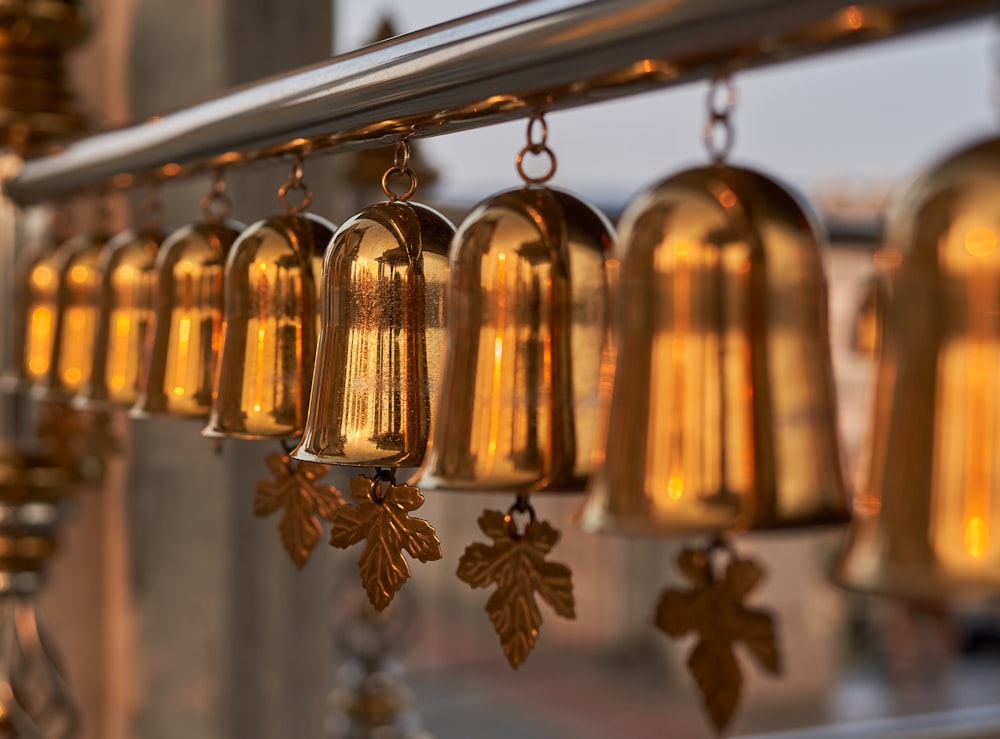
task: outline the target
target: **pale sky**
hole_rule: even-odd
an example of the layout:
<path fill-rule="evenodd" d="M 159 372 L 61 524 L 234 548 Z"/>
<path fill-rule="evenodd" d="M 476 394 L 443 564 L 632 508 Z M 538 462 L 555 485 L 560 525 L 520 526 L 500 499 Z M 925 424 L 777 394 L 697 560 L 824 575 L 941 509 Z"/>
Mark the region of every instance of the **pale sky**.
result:
<path fill-rule="evenodd" d="M 732 162 L 760 168 L 807 191 L 831 182 L 868 183 L 901 181 L 950 151 L 997 131 L 998 119 L 993 97 L 998 71 L 991 57 L 999 36 L 993 23 L 977 22 L 746 72 L 735 77 L 740 102 L 734 117 L 737 136 Z M 677 170 L 706 162 L 701 138 L 707 85 L 703 82 L 548 115 L 551 145 L 559 159 L 559 171 L 552 183 L 601 200 L 631 194 Z M 426 153 L 443 174 L 442 197 L 464 200 L 519 184 L 512 160 L 524 141 L 525 123 L 519 121 L 421 141 Z M 337 51 L 345 51 L 368 41 L 382 14 L 392 15 L 400 32 L 412 31 L 498 4 L 493 0 L 337 0 Z"/>

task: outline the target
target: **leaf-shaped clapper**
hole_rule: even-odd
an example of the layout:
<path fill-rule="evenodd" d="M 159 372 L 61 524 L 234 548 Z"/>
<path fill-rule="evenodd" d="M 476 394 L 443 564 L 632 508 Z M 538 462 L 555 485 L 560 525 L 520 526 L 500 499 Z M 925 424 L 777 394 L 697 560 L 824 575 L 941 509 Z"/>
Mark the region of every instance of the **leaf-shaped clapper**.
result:
<path fill-rule="evenodd" d="M 350 481 L 351 491 L 359 506 L 344 505 L 335 512 L 330 542 L 333 547 L 346 548 L 366 539 L 365 547 L 359 559 L 360 576 L 372 605 L 380 612 L 390 603 L 395 594 L 412 573 L 402 553 L 405 549 L 412 557 L 422 562 L 441 559 L 442 555 L 440 543 L 432 526 L 423 519 L 409 517 L 409 513 L 419 508 L 425 500 L 417 488 L 407 485 L 389 484 L 384 493 L 379 491 L 383 473 L 379 473 L 373 479 L 361 474 Z"/>
<path fill-rule="evenodd" d="M 742 687 L 742 674 L 734 652 L 735 642 L 741 641 L 762 668 L 773 675 L 781 672 L 781 661 L 776 643 L 774 617 L 769 611 L 749 609 L 742 603 L 762 577 L 763 571 L 752 561 L 738 558 L 730 551 L 731 558 L 722 577 L 718 579 L 713 571 L 712 554 L 721 545 L 714 545 L 705 550 L 683 549 L 678 559 L 680 570 L 693 586 L 689 591 L 668 590 L 663 593 L 655 617 L 656 627 L 675 639 L 693 631 L 699 639 L 688 660 L 688 665 L 700 691 L 707 712 L 717 732 L 722 733 L 730 722 L 738 706 Z"/>
<path fill-rule="evenodd" d="M 474 588 L 496 584 L 496 589 L 487 602 L 485 608 L 500 639 L 504 653 L 512 667 L 516 669 L 533 649 L 542 619 L 535 597 L 536 592 L 559 615 L 568 619 L 576 618 L 570 569 L 564 565 L 546 561 L 545 557 L 558 541 L 560 533 L 546 522 L 535 520 L 533 513 L 523 532 L 518 534 L 511 520 L 513 509 L 505 515 L 502 511 L 485 510 L 478 520 L 481 530 L 493 540 L 492 544 L 474 543 L 469 545 L 460 559 L 457 573 L 459 578 Z"/>
<path fill-rule="evenodd" d="M 279 527 L 283 545 L 296 566 L 303 568 L 323 533 L 319 519 L 331 521 L 337 509 L 345 505 L 340 493 L 333 486 L 317 484 L 317 480 L 330 471 L 328 466 L 309 462 L 294 463 L 288 455 L 276 452 L 267 456 L 265 461 L 273 476 L 271 480 L 264 479 L 257 483 L 254 504 L 254 515 L 265 517 L 280 509 L 285 509 Z"/>

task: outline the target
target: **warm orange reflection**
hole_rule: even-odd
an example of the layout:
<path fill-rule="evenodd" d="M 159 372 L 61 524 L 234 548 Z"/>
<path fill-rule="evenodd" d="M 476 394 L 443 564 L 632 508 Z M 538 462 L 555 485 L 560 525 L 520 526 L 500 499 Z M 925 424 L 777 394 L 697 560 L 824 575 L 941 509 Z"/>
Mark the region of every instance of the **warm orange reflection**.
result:
<path fill-rule="evenodd" d="M 31 378 L 40 379 L 46 376 L 50 365 L 53 330 L 53 310 L 47 306 L 34 306 L 30 311 L 26 350 L 27 365 Z"/>
<path fill-rule="evenodd" d="M 966 251 L 973 256 L 982 257 L 993 253 L 997 245 L 997 234 L 993 229 L 980 226 L 969 229 L 965 236 L 964 243 Z"/>
<path fill-rule="evenodd" d="M 982 559 L 986 554 L 989 548 L 989 529 L 984 519 L 978 516 L 974 516 L 967 521 L 964 530 L 964 540 L 965 548 L 970 557 L 974 559 Z"/>

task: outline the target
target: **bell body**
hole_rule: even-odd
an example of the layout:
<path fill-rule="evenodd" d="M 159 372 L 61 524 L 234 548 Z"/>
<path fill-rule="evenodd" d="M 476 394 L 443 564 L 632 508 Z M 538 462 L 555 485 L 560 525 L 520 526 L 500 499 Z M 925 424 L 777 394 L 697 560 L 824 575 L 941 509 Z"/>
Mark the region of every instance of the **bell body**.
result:
<path fill-rule="evenodd" d="M 581 518 L 585 529 L 671 535 L 684 535 L 733 529 L 766 529 L 844 522 L 848 513 L 843 469 L 836 430 L 836 406 L 828 336 L 827 289 L 815 225 L 797 201 L 775 182 L 755 172 L 727 167 L 706 167 L 674 175 L 638 198 L 623 215 L 619 297 L 602 390 L 600 436 L 594 453 L 599 465 Z"/>
<path fill-rule="evenodd" d="M 277 216 L 255 223 L 242 232 L 227 260 L 225 276 L 225 315 L 222 349 L 209 421 L 202 433 L 207 436 L 258 439 L 299 437 L 305 427 L 316 347 L 318 316 L 317 288 L 321 278 L 323 254 L 335 231 L 329 222 L 311 214 Z"/>
<path fill-rule="evenodd" d="M 54 399 L 68 399 L 86 386 L 90 377 L 100 309 L 100 291 L 101 283 L 98 262 L 107 242 L 107 236 L 84 234 L 72 238 L 58 248 L 55 257 L 57 289 L 56 309 L 54 316 L 51 357 L 42 393 L 44 397 Z"/>
<path fill-rule="evenodd" d="M 129 407 L 135 403 L 146 378 L 147 343 L 151 341 L 155 319 L 156 281 L 155 258 L 162 234 L 126 231 L 111 239 L 98 264 L 101 281 L 100 307 L 91 372 L 88 383 L 74 399 L 74 405 L 83 408 Z"/>
<path fill-rule="evenodd" d="M 875 397 L 870 472 L 866 488 L 855 499 L 855 517 L 847 542 L 834 567 L 833 577 L 840 585 L 857 590 L 920 600 L 939 601 L 946 598 L 980 598 L 1000 595 L 1000 293 L 1000 139 L 966 149 L 917 181 L 889 230 L 889 246 L 902 254 L 902 262 L 893 277 Z"/>
<path fill-rule="evenodd" d="M 578 491 L 584 488 L 591 466 L 591 452 L 602 345 L 606 334 L 608 290 L 605 259 L 614 237 L 611 226 L 599 212 L 568 193 L 540 186 L 502 192 L 477 206 L 460 227 L 451 253 L 447 339 L 439 406 L 430 449 L 418 483 L 422 489 L 505 491 Z"/>
<path fill-rule="evenodd" d="M 13 323 L 13 344 L 11 348 L 10 363 L 5 372 L 3 384 L 6 390 L 19 390 L 35 385 L 42 385 L 47 379 L 51 364 L 58 296 L 58 263 L 55 244 L 45 240 L 28 245 L 19 255 L 15 268 Z"/>
<path fill-rule="evenodd" d="M 423 461 L 436 402 L 444 351 L 448 250 L 455 228 L 442 215 L 423 205 L 396 200 L 370 206 L 340 226 L 325 255 L 321 289 L 322 313 L 307 425 L 293 457 L 328 464 L 390 467 L 417 466 Z"/>
<path fill-rule="evenodd" d="M 164 241 L 155 259 L 156 289 L 154 328 L 147 340 L 147 357 L 146 380 L 130 413 L 134 417 L 167 416 L 185 418 L 206 418 L 210 411 L 214 378 L 219 352 L 223 313 L 223 278 L 226 256 L 238 235 L 239 224 L 202 222 L 181 227 Z"/>

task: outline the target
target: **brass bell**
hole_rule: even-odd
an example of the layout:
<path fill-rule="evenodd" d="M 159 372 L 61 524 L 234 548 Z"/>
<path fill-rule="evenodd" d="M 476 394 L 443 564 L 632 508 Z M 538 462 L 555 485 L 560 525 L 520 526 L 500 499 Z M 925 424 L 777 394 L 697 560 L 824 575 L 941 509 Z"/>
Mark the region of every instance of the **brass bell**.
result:
<path fill-rule="evenodd" d="M 836 429 L 836 406 L 828 335 L 827 292 L 816 225 L 800 203 L 777 183 L 753 171 L 719 165 L 685 171 L 654 186 L 628 208 L 623 218 L 617 312 L 602 383 L 600 437 L 595 448 L 598 467 L 581 518 L 586 529 L 681 535 L 736 529 L 768 529 L 841 522 L 847 519 L 845 482 Z"/>
<path fill-rule="evenodd" d="M 439 404 L 431 446 L 417 485 L 424 489 L 503 491 L 582 491 L 589 474 L 601 350 L 607 327 L 607 279 L 604 261 L 613 239 L 613 229 L 601 213 L 568 193 L 545 187 L 530 186 L 501 193 L 478 205 L 458 229 L 450 264 L 447 340 Z"/>
<path fill-rule="evenodd" d="M 42 392 L 45 398 L 54 400 L 70 398 L 87 384 L 90 377 L 100 306 L 101 279 L 98 264 L 101 254 L 107 243 L 108 237 L 102 234 L 82 234 L 72 238 L 57 249 L 53 262 L 55 267 L 56 301 L 52 334 L 51 357 Z M 41 262 L 32 273 L 32 279 L 43 278 L 48 268 Z"/>
<path fill-rule="evenodd" d="M 206 418 L 210 411 L 213 385 L 219 351 L 223 308 L 223 275 L 226 256 L 238 235 L 239 224 L 209 219 L 179 228 L 163 242 L 155 261 L 157 293 L 152 340 L 147 340 L 147 377 L 130 415 L 139 418 L 158 416 Z"/>
<path fill-rule="evenodd" d="M 223 341 L 210 418 L 202 435 L 213 437 L 233 437 L 253 439 L 279 439 L 299 437 L 305 425 L 316 349 L 318 288 L 324 251 L 333 236 L 334 227 L 323 219 L 310 213 L 291 213 L 256 222 L 241 233 L 226 262 Z"/>
<path fill-rule="evenodd" d="M 98 409 L 110 407 L 129 407 L 135 403 L 146 377 L 146 343 L 150 341 L 155 319 L 156 283 L 155 256 L 163 235 L 153 232 L 128 230 L 111 239 L 97 267 L 101 277 L 100 309 L 93 354 L 93 362 L 88 383 L 74 399 L 74 405 L 81 408 Z"/>
<path fill-rule="evenodd" d="M 902 258 L 893 279 L 875 395 L 872 450 L 867 486 L 854 500 L 855 517 L 845 546 L 833 568 L 834 581 L 850 589 L 920 600 L 993 596 L 1000 594 L 1000 399 L 1000 249 L 1000 140 L 994 139 L 967 149 L 937 166 L 913 185 L 898 216 L 890 222 L 887 247 Z"/>
<path fill-rule="evenodd" d="M 56 245 L 46 238 L 29 245 L 19 254 L 15 265 L 13 345 L 9 364 L 3 376 L 4 389 L 14 391 L 27 388 L 33 385 L 42 385 L 46 379 L 51 365 L 55 318 L 58 299 L 58 264 L 56 254 Z"/>
<path fill-rule="evenodd" d="M 307 424 L 293 458 L 329 464 L 386 467 L 417 466 L 423 461 L 436 402 L 444 344 L 448 251 L 455 227 L 432 208 L 400 199 L 369 206 L 341 226 L 327 250 L 322 277 L 322 314 Z"/>

